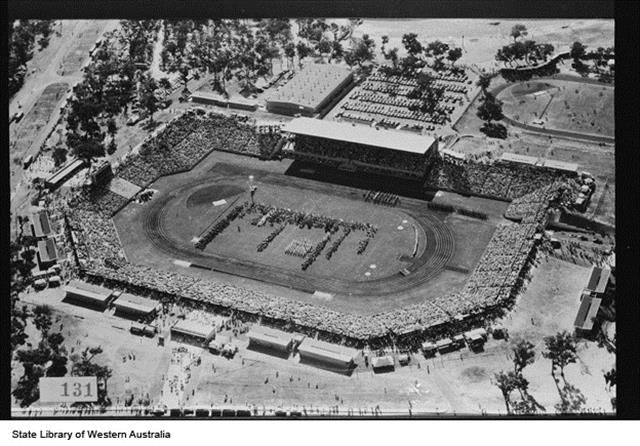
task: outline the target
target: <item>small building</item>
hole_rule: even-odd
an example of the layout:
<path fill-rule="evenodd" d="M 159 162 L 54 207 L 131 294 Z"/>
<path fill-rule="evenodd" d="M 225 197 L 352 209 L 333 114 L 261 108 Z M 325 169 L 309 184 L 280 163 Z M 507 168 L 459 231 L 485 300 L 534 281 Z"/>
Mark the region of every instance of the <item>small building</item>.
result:
<path fill-rule="evenodd" d="M 31 225 L 32 235 L 37 238 L 45 238 L 51 236 L 53 231 L 50 224 L 49 215 L 46 210 L 42 210 L 34 213 L 31 216 Z"/>
<path fill-rule="evenodd" d="M 47 282 L 43 279 L 38 279 L 33 282 L 33 285 L 36 290 L 40 290 L 46 288 L 47 284 Z"/>
<path fill-rule="evenodd" d="M 255 326 L 248 332 L 249 346 L 255 346 L 253 347 L 272 349 L 284 353 L 288 353 L 291 349 L 293 345 L 293 336 L 289 333 L 288 333 L 262 326 Z"/>
<path fill-rule="evenodd" d="M 592 269 L 587 285 L 585 289 L 596 296 L 601 297 L 605 292 L 610 279 L 611 273 L 611 269 L 607 266 L 602 268 L 594 266 Z"/>
<path fill-rule="evenodd" d="M 300 354 L 301 360 L 325 364 L 332 368 L 336 368 L 343 370 L 350 368 L 353 364 L 357 354 L 357 350 L 308 338 L 305 338 L 298 348 Z"/>
<path fill-rule="evenodd" d="M 38 263 L 41 270 L 44 270 L 50 267 L 57 262 L 58 258 L 58 252 L 56 244 L 54 238 L 47 238 L 47 239 L 38 241 L 37 246 L 38 247 L 37 256 Z"/>
<path fill-rule="evenodd" d="M 411 360 L 411 359 L 410 355 L 406 353 L 401 353 L 403 354 L 398 355 L 397 360 L 398 358 L 398 362 L 401 366 L 405 366 L 409 364 Z"/>
<path fill-rule="evenodd" d="M 574 322 L 574 328 L 577 335 L 586 337 L 592 334 L 597 321 L 598 314 L 601 303 L 601 299 L 584 293 Z"/>
<path fill-rule="evenodd" d="M 215 354 L 220 354 L 222 351 L 224 346 L 222 344 L 215 340 L 211 340 L 208 345 L 208 349 L 210 353 Z"/>
<path fill-rule="evenodd" d="M 84 166 L 84 161 L 77 159 L 69 162 L 62 167 L 56 172 L 44 181 L 47 188 L 51 190 L 55 190 L 71 177 L 79 170 Z"/>
<path fill-rule="evenodd" d="M 436 346 L 439 352 L 441 353 L 445 353 L 451 351 L 453 348 L 453 341 L 449 338 L 446 338 L 439 340 L 436 342 Z"/>
<path fill-rule="evenodd" d="M 374 357 L 371 362 L 374 372 L 393 371 L 395 368 L 394 358 L 390 355 L 385 355 L 383 356 Z"/>
<path fill-rule="evenodd" d="M 109 303 L 112 297 L 112 291 L 106 288 L 83 282 L 76 280 L 72 280 L 65 288 L 66 295 L 65 299 L 82 303 L 86 305 L 104 310 Z"/>
<path fill-rule="evenodd" d="M 425 356 L 430 357 L 430 356 L 434 356 L 438 349 L 435 343 L 427 341 L 422 344 L 422 350 Z"/>
<path fill-rule="evenodd" d="M 137 296 L 127 293 L 123 293 L 113 302 L 117 313 L 121 313 L 136 317 L 146 317 L 155 313 L 160 306 L 159 302 L 154 300 Z"/>
<path fill-rule="evenodd" d="M 465 339 L 464 335 L 460 334 L 458 334 L 453 337 L 452 341 L 455 349 L 460 349 L 464 347 L 465 347 Z"/>
<path fill-rule="evenodd" d="M 178 320 L 170 329 L 172 341 L 174 340 L 200 346 L 208 345 L 209 341 L 215 337 L 215 327 L 211 325 L 207 325 L 196 321 L 188 320 Z"/>
<path fill-rule="evenodd" d="M 298 114 L 305 116 L 312 116 L 319 112 L 351 84 L 353 80 L 353 74 L 346 66 L 333 64 L 323 64 L 309 63 L 287 83 L 268 98 L 266 105 L 268 112 L 292 116 Z"/>

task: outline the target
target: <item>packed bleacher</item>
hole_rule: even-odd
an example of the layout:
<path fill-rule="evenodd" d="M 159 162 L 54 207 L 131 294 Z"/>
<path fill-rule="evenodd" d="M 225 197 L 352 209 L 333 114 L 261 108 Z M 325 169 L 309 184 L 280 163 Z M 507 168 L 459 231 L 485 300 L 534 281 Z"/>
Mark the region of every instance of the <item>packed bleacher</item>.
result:
<path fill-rule="evenodd" d="M 130 154 L 117 170 L 117 176 L 141 187 L 146 187 L 161 176 L 187 171 L 191 169 L 213 150 L 225 151 L 258 157 L 270 158 L 281 145 L 281 137 L 275 130 L 270 133 L 257 133 L 255 125 L 240 117 L 209 113 L 190 110 L 171 121 L 163 130 L 143 143 L 137 154 Z"/>
<path fill-rule="evenodd" d="M 386 173 L 390 169 L 402 172 L 412 177 L 421 178 L 426 170 L 427 160 L 423 155 L 380 148 L 375 148 L 358 144 L 297 135 L 296 140 L 296 150 L 291 155 L 303 159 L 311 159 L 315 161 L 325 163 L 325 159 L 338 165 L 342 162 L 352 163 L 358 166 L 358 169 L 378 173 Z"/>
<path fill-rule="evenodd" d="M 513 165 L 496 162 L 486 164 L 466 161 L 461 163 L 453 162 L 440 158 L 433 162 L 426 176 L 425 184 L 426 188 L 450 190 L 462 193 L 484 196 L 501 200 L 510 201 L 528 194 L 557 181 L 567 181 L 569 177 L 561 172 L 541 169 L 534 166 Z"/>
<path fill-rule="evenodd" d="M 461 292 L 435 297 L 427 302 L 371 316 L 354 315 L 337 312 L 318 305 L 304 303 L 234 286 L 175 273 L 127 263 L 114 226 L 111 220 L 98 213 L 74 208 L 68 215 L 69 226 L 76 239 L 76 248 L 82 261 L 82 270 L 92 281 L 140 295 L 182 303 L 191 302 L 210 312 L 231 311 L 239 317 L 254 320 L 270 321 L 280 328 L 313 335 L 325 340 L 357 346 L 385 346 L 394 338 L 397 346 L 399 335 L 407 348 L 417 347 L 422 340 L 444 335 L 460 324 L 459 316 L 473 314 L 478 318 L 511 300 L 515 289 L 522 285 L 522 276 L 534 246 L 533 237 L 538 224 L 513 224 L 499 227 L 489 243 L 483 256 Z M 273 216 L 282 221 L 291 217 L 286 213 Z"/>

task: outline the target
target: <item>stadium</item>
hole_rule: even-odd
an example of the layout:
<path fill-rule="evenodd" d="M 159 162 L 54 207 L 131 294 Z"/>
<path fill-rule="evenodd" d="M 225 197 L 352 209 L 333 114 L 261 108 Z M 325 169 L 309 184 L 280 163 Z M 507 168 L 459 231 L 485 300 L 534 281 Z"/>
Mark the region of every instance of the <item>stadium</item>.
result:
<path fill-rule="evenodd" d="M 295 119 L 265 141 L 244 118 L 192 110 L 176 118 L 115 169 L 115 180 L 93 187 L 66 216 L 84 277 L 88 280 L 133 291 L 158 299 L 204 306 L 210 310 L 315 335 L 326 340 L 357 345 L 383 345 L 392 340 L 410 345 L 448 331 L 481 324 L 486 316 L 509 305 L 518 290 L 535 246 L 534 235 L 546 217 L 546 209 L 562 188 L 562 174 L 541 170 L 537 182 L 533 170 L 522 178 L 515 174 L 521 166 L 505 163 L 493 169 L 509 178 L 509 196 L 474 190 L 463 206 L 448 201 L 452 194 L 424 190 L 457 190 L 459 185 L 434 184 L 434 175 L 441 183 L 454 168 L 472 177 L 476 165 L 452 166 L 438 154 L 436 139 L 408 133 L 392 138 L 391 131 L 363 128 L 349 132 L 341 127 L 353 125 L 305 118 Z M 264 161 L 265 155 L 277 153 L 273 147 L 283 147 L 279 161 Z M 515 194 L 531 194 L 520 203 Z M 139 199 L 152 193 L 151 201 Z"/>

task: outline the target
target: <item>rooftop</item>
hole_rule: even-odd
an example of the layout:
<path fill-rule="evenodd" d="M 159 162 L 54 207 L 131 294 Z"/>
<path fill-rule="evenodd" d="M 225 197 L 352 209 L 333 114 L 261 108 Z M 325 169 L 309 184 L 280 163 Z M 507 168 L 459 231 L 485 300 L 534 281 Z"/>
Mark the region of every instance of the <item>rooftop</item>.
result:
<path fill-rule="evenodd" d="M 48 262 L 57 260 L 58 256 L 57 249 L 54 238 L 47 238 L 46 240 L 42 240 L 38 241 L 38 249 L 41 261 L 44 262 Z"/>
<path fill-rule="evenodd" d="M 45 210 L 43 210 L 32 214 L 32 223 L 34 231 L 36 237 L 44 237 L 48 236 L 52 232 L 49 220 L 48 212 Z"/>
<path fill-rule="evenodd" d="M 136 296 L 128 293 L 123 293 L 114 303 L 116 307 L 120 307 L 123 309 L 127 309 L 142 313 L 149 313 L 155 310 L 159 306 L 159 302 L 146 298 L 140 296 Z"/>
<path fill-rule="evenodd" d="M 171 329 L 172 331 L 176 331 L 203 338 L 207 338 L 214 331 L 215 327 L 191 320 L 179 320 Z"/>
<path fill-rule="evenodd" d="M 295 134 L 335 140 L 399 151 L 417 154 L 425 154 L 435 141 L 433 137 L 416 135 L 408 133 L 374 128 L 346 123 L 300 117 L 292 120 L 284 126 L 283 131 Z"/>
<path fill-rule="evenodd" d="M 315 109 L 322 103 L 324 99 L 340 86 L 352 73 L 347 67 L 333 64 L 314 64 L 308 64 L 279 90 L 273 93 L 268 99 L 268 101 L 275 102 L 286 102 L 310 108 Z"/>
<path fill-rule="evenodd" d="M 299 351 L 332 358 L 346 363 L 351 362 L 357 354 L 356 350 L 325 342 L 314 340 L 306 337 L 299 347 Z"/>

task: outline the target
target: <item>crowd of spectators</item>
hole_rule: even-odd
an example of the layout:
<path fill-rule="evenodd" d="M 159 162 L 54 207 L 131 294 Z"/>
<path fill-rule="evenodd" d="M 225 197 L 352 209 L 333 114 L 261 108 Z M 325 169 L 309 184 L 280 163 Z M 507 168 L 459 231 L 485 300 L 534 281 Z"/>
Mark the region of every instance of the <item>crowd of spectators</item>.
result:
<path fill-rule="evenodd" d="M 568 181 L 568 176 L 558 171 L 541 169 L 534 166 L 524 166 L 498 163 L 480 163 L 468 161 L 458 162 L 451 162 L 439 157 L 431 166 L 425 180 L 425 186 L 429 188 L 451 190 L 462 193 L 485 196 L 497 199 L 510 201 L 528 194 L 557 181 Z"/>
<path fill-rule="evenodd" d="M 295 154 L 309 154 L 319 160 L 328 159 L 333 161 L 338 160 L 355 164 L 359 167 L 364 166 L 377 169 L 384 172 L 390 170 L 405 172 L 419 177 L 423 176 L 426 170 L 426 159 L 423 155 L 373 147 L 339 141 L 330 141 L 325 139 L 296 135 Z"/>
<path fill-rule="evenodd" d="M 105 265 L 98 261 L 86 262 L 83 271 L 94 281 L 111 288 L 116 288 L 162 300 L 166 299 L 181 304 L 194 301 L 199 309 L 214 312 L 233 312 L 251 319 L 281 321 L 278 327 L 319 337 L 334 342 L 345 342 L 353 346 L 374 345 L 388 345 L 395 335 L 415 334 L 407 337 L 407 345 L 417 345 L 419 340 L 434 337 L 434 331 L 444 324 L 458 324 L 457 316 L 481 311 L 485 308 L 492 308 L 509 298 L 533 247 L 533 237 L 537 224 L 512 224 L 498 229 L 488 245 L 486 251 L 462 292 L 435 297 L 427 302 L 371 316 L 340 313 L 318 305 L 305 303 L 239 287 L 124 262 L 117 268 Z M 92 218 L 84 210 L 78 216 L 89 232 L 83 235 L 89 254 L 98 259 L 121 252 L 113 224 L 100 218 L 97 214 Z"/>
<path fill-rule="evenodd" d="M 145 140 L 137 153 L 129 155 L 117 169 L 117 175 L 130 182 L 144 188 L 161 176 L 187 171 L 191 169 L 206 156 L 214 150 L 225 151 L 258 157 L 270 158 L 281 148 L 283 140 L 278 132 L 258 133 L 255 125 L 238 116 L 230 116 L 213 113 L 207 113 L 201 110 L 189 110 L 171 121 L 161 131 Z"/>

